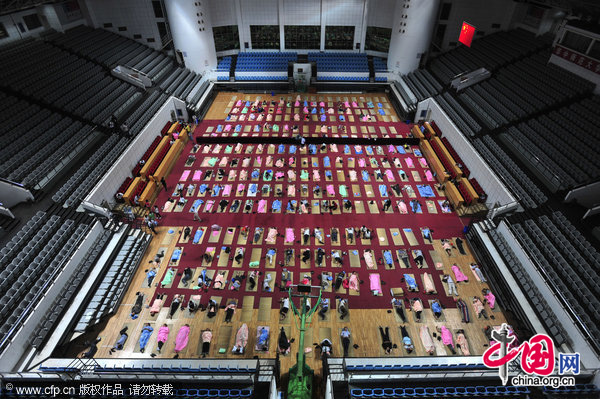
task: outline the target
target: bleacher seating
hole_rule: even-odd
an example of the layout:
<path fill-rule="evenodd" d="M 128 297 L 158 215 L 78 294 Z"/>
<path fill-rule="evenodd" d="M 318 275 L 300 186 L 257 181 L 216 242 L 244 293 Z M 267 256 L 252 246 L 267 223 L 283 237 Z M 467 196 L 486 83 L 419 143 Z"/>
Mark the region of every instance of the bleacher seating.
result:
<path fill-rule="evenodd" d="M 445 386 L 441 387 L 425 387 L 383 388 L 362 388 L 350 387 L 350 398 L 382 397 L 391 399 L 394 398 L 412 398 L 416 397 L 431 398 L 444 398 L 467 397 L 478 397 L 487 396 L 494 397 L 498 396 L 507 397 L 522 397 L 530 392 L 529 388 L 525 386 Z"/>
<path fill-rule="evenodd" d="M 316 62 L 317 66 L 317 80 L 324 81 L 369 81 L 369 69 L 367 55 L 363 53 L 331 52 L 308 52 L 308 58 L 309 62 Z"/>
<path fill-rule="evenodd" d="M 449 116 L 461 131 L 467 135 L 472 137 L 481 130 L 481 127 L 468 113 L 453 97 L 449 92 L 446 92 L 441 95 L 437 95 L 435 98 L 436 101 Z"/>
<path fill-rule="evenodd" d="M 31 342 L 32 346 L 38 348 L 44 343 L 66 309 L 69 303 L 75 295 L 79 287 L 85 279 L 91 269 L 101 253 L 112 233 L 110 230 L 104 230 L 96 239 L 77 266 L 66 286 L 61 291 L 59 295 L 54 299 L 51 311 L 46 314 L 38 324 L 36 332 L 32 335 Z"/>
<path fill-rule="evenodd" d="M 418 69 L 402 77 L 413 93 L 417 98 L 420 101 L 430 97 L 433 97 L 439 93 L 442 89 L 441 84 L 426 70 Z"/>
<path fill-rule="evenodd" d="M 513 216 L 513 222 L 511 228 L 540 271 L 546 277 L 548 285 L 566 302 L 564 306 L 570 307 L 575 313 L 573 323 L 581 323 L 595 338 L 600 332 L 600 299 L 600 288 L 598 270 L 600 270 L 600 257 L 586 258 L 580 255 L 572 243 L 548 216 L 533 217 L 528 214 L 519 213 Z M 590 345 L 597 347 L 595 339 Z M 555 218 L 562 221 L 560 215 Z"/>
<path fill-rule="evenodd" d="M 600 121 L 596 116 L 594 111 L 600 102 L 600 98 L 596 96 L 527 121 L 511 127 L 499 136 L 514 153 L 521 154 L 523 159 L 533 169 L 538 171 L 547 178 L 546 183 L 552 191 L 570 188 L 580 184 L 589 182 L 600 177 L 600 169 L 598 159 L 598 151 L 600 147 L 600 140 L 596 139 L 593 132 L 597 131 L 600 127 Z"/>
<path fill-rule="evenodd" d="M 508 187 L 519 198 L 521 205 L 525 208 L 535 208 L 548 200 L 547 196 L 538 187 L 520 168 L 498 145 L 491 136 L 487 135 L 480 139 L 473 140 L 473 144 L 476 149 Z"/>
<path fill-rule="evenodd" d="M 76 205 L 108 169 L 124 149 L 128 143 L 128 138 L 120 138 L 116 135 L 111 135 L 64 184 L 52 197 L 53 201 L 57 203 L 63 203 L 67 206 L 71 206 Z"/>
<path fill-rule="evenodd" d="M 297 61 L 297 53 L 293 52 L 242 52 L 238 54 L 235 70 L 235 80 L 288 80 L 288 63 Z"/>
<path fill-rule="evenodd" d="M 75 250 L 80 240 L 89 229 L 87 222 L 88 216 L 81 214 L 77 215 L 72 218 L 62 218 L 56 215 L 49 216 L 39 213 L 15 237 L 14 245 L 2 256 L 1 261 L 5 266 L 0 273 L 0 321 L 0 351 L 4 350 L 9 341 L 10 337 L 32 312 L 41 297 L 49 288 L 56 277 L 61 271 L 64 264 Z M 78 223 L 82 220 L 86 223 Z"/>
<path fill-rule="evenodd" d="M 99 285 L 90 301 L 87 305 L 75 328 L 75 331 L 84 332 L 87 328 L 96 324 L 105 316 L 113 312 L 118 306 L 142 258 L 151 239 L 151 235 L 144 233 L 140 230 L 135 229 L 129 232 L 124 242 L 120 248 L 115 258 L 108 266 L 105 273 L 102 274 L 102 280 Z"/>
<path fill-rule="evenodd" d="M 377 57 L 373 57 L 373 61 L 374 71 L 377 72 L 382 72 L 387 71 L 387 61 L 384 60 L 384 59 Z"/>
<path fill-rule="evenodd" d="M 570 396 L 578 398 L 583 396 L 584 397 L 594 397 L 588 395 L 597 395 L 600 391 L 596 385 L 592 384 L 577 384 L 574 386 L 566 386 L 557 388 L 549 387 L 548 386 L 543 388 L 544 394 L 548 395 L 552 397 L 557 396 L 561 397 Z"/>
<path fill-rule="evenodd" d="M 490 230 L 489 233 L 497 249 L 504 259 L 514 277 L 519 284 L 523 293 L 527 296 L 530 303 L 540 319 L 544 324 L 547 330 L 551 335 L 555 343 L 559 346 L 567 342 L 567 335 L 563 327 L 561 322 L 540 292 L 535 283 L 526 271 L 502 235 L 495 230 Z"/>
<path fill-rule="evenodd" d="M 521 29 L 512 30 L 494 33 L 475 40 L 470 48 L 461 46 L 442 54 L 431 61 L 429 67 L 432 73 L 444 84 L 449 83 L 454 76 L 467 71 L 472 71 L 482 67 L 492 71 L 511 62 L 522 58 L 530 53 L 550 45 L 552 41 L 550 37 L 537 38 L 531 33 Z"/>
<path fill-rule="evenodd" d="M 141 105 L 126 119 L 126 123 L 129 127 L 129 134 L 134 137 L 138 135 L 144 127 L 162 106 L 168 98 L 167 94 L 162 94 L 158 91 L 154 91 L 151 95 L 147 97 Z"/>
<path fill-rule="evenodd" d="M 68 160 L 79 155 L 80 151 L 97 139 L 98 133 L 92 132 L 92 127 L 66 117 L 62 117 L 49 111 L 19 100 L 14 97 L 0 94 L 0 98 L 6 107 L 0 114 L 0 122 L 5 128 L 4 133 L 0 138 L 0 176 L 32 188 L 38 185 L 43 186 L 51 179 L 53 175 L 60 172 L 69 164 Z M 18 112 L 14 112 L 14 106 L 22 107 Z"/>
<path fill-rule="evenodd" d="M 230 78 L 230 74 L 232 63 L 232 57 L 228 56 L 230 57 L 224 57 L 220 59 L 217 65 L 216 72 L 217 70 L 217 80 L 222 81 L 228 81 Z"/>

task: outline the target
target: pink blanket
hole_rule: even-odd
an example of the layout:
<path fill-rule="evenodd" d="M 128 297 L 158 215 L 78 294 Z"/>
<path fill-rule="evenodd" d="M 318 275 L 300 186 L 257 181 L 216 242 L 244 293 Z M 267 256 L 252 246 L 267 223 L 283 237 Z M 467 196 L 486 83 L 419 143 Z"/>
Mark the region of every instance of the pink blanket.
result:
<path fill-rule="evenodd" d="M 223 196 L 229 196 L 231 194 L 232 186 L 233 185 L 228 184 L 226 185 L 225 186 L 223 192 Z"/>
<path fill-rule="evenodd" d="M 186 181 L 188 178 L 191 172 L 191 170 L 184 170 L 180 177 L 179 181 Z"/>
<path fill-rule="evenodd" d="M 276 171 L 275 176 L 276 179 L 280 179 L 284 177 L 286 175 L 282 172 L 277 172 Z"/>
<path fill-rule="evenodd" d="M 356 108 L 357 106 L 358 108 L 358 105 L 354 100 L 352 103 L 352 107 Z"/>
<path fill-rule="evenodd" d="M 278 233 L 276 228 L 270 228 L 266 239 L 265 241 L 268 243 L 274 244 Z"/>
<path fill-rule="evenodd" d="M 358 163 L 359 167 L 364 168 L 366 167 L 366 163 L 364 159 L 363 158 L 359 158 Z"/>
<path fill-rule="evenodd" d="M 150 309 L 150 312 L 153 313 L 159 313 L 162 308 L 164 301 L 161 299 L 157 299 L 159 298 L 155 299 Z"/>
<path fill-rule="evenodd" d="M 428 165 L 426 159 L 421 157 L 420 159 L 419 157 L 419 163 L 424 167 L 428 167 Z"/>
<path fill-rule="evenodd" d="M 211 211 L 214 204 L 214 200 L 209 200 L 207 203 L 205 210 L 205 212 L 209 212 Z"/>
<path fill-rule="evenodd" d="M 484 297 L 487 301 L 491 309 L 494 309 L 495 305 L 495 297 L 490 290 L 488 292 Z"/>
<path fill-rule="evenodd" d="M 228 179 L 231 180 L 235 180 L 235 179 L 237 176 L 237 171 L 235 170 L 230 170 L 230 171 L 228 175 Z"/>
<path fill-rule="evenodd" d="M 388 145 L 388 152 L 391 153 L 395 153 L 396 151 L 395 147 L 392 145 Z"/>
<path fill-rule="evenodd" d="M 449 329 L 444 326 L 441 326 L 441 333 L 442 341 L 444 345 L 449 345 L 454 346 L 452 333 L 451 333 Z"/>
<path fill-rule="evenodd" d="M 452 268 L 452 270 L 454 274 L 457 281 L 458 282 L 464 281 L 468 281 L 468 277 L 463 273 L 457 265 L 453 265 Z"/>
<path fill-rule="evenodd" d="M 261 199 L 258 204 L 258 213 L 266 213 L 267 200 Z"/>
<path fill-rule="evenodd" d="M 408 212 L 406 204 L 405 205 L 404 201 L 399 201 L 398 204 L 398 206 L 400 213 L 405 214 L 409 213 Z"/>
<path fill-rule="evenodd" d="M 287 243 L 291 243 L 295 241 L 295 236 L 293 228 L 286 228 L 285 242 Z"/>
<path fill-rule="evenodd" d="M 328 195 L 335 195 L 335 193 L 334 186 L 332 185 L 327 185 L 326 188 Z"/>
<path fill-rule="evenodd" d="M 374 274 L 374 273 L 369 275 L 370 285 L 370 290 L 376 295 L 377 295 L 382 292 L 380 276 L 379 274 Z"/>
<path fill-rule="evenodd" d="M 182 350 L 187 346 L 189 337 L 190 330 L 189 326 L 184 325 L 180 329 L 177 335 L 175 342 L 175 352 L 178 352 Z"/>
<path fill-rule="evenodd" d="M 360 282 L 358 278 L 358 275 L 354 274 L 352 274 L 349 279 L 349 289 L 354 291 L 359 292 L 360 289 L 359 284 L 360 286 Z"/>
<path fill-rule="evenodd" d="M 345 101 L 344 104 L 346 108 L 349 108 L 350 106 L 349 102 L 347 101 Z"/>
<path fill-rule="evenodd" d="M 435 293 L 436 291 L 435 287 L 430 274 L 424 272 L 423 277 L 425 292 L 428 293 Z"/>
<path fill-rule="evenodd" d="M 435 347 L 427 326 L 421 326 L 419 334 L 420 336 L 421 341 L 427 353 L 433 354 Z"/>
<path fill-rule="evenodd" d="M 412 159 L 413 158 L 408 157 L 405 161 L 407 165 L 407 167 L 412 168 L 414 167 L 414 163 Z"/>
<path fill-rule="evenodd" d="M 236 107 L 238 107 L 242 106 L 242 101 L 240 100 L 239 99 L 236 103 Z"/>
<path fill-rule="evenodd" d="M 168 339 L 169 331 L 169 327 L 167 326 L 161 326 L 158 331 L 157 337 L 157 341 L 165 343 Z"/>
<path fill-rule="evenodd" d="M 434 178 L 430 170 L 426 170 L 425 175 L 426 175 L 426 179 L 429 181 L 434 181 Z"/>
<path fill-rule="evenodd" d="M 287 175 L 288 173 L 288 179 L 291 179 L 289 180 L 294 181 L 296 176 L 295 172 L 292 170 L 288 170 Z"/>
<path fill-rule="evenodd" d="M 289 197 L 291 197 L 295 196 L 295 192 L 296 192 L 295 186 L 291 185 L 290 184 L 287 188 L 287 193 Z"/>
<path fill-rule="evenodd" d="M 313 170 L 313 180 L 316 181 L 320 181 L 320 174 L 318 170 Z"/>
<path fill-rule="evenodd" d="M 192 180 L 195 181 L 200 181 L 202 174 L 202 170 L 196 170 L 193 175 Z"/>
<path fill-rule="evenodd" d="M 375 268 L 375 266 L 372 255 L 370 251 L 364 251 L 364 258 L 368 268 L 371 269 Z"/>
<path fill-rule="evenodd" d="M 225 132 L 227 132 L 231 131 L 232 127 L 232 125 L 231 124 L 227 124 L 224 129 Z"/>
<path fill-rule="evenodd" d="M 396 180 L 395 179 L 392 171 L 388 169 L 385 171 L 386 177 L 387 175 L 388 180 L 392 182 Z"/>
<path fill-rule="evenodd" d="M 237 192 L 240 193 L 244 191 L 245 187 L 245 185 L 241 183 L 239 183 L 237 187 Z"/>

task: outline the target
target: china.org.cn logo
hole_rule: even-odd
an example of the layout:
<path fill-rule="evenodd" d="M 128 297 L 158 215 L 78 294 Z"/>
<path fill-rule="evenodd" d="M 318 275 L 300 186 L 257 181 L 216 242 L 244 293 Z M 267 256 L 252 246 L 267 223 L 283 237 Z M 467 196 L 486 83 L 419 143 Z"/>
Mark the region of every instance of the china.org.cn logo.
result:
<path fill-rule="evenodd" d="M 558 353 L 558 376 L 552 376 L 556 364 L 554 343 L 550 337 L 544 334 L 538 334 L 517 346 L 513 344 L 516 338 L 504 322 L 499 330 L 492 330 L 491 337 L 495 342 L 483 353 L 483 364 L 489 368 L 497 368 L 503 385 L 506 385 L 509 379 L 508 372 L 508 364 L 515 360 L 520 353 L 520 367 L 524 373 L 511 377 L 511 385 L 532 386 L 551 386 L 555 388 L 575 385 L 575 375 L 580 374 L 580 353 Z M 565 376 L 568 372 L 572 375 Z"/>

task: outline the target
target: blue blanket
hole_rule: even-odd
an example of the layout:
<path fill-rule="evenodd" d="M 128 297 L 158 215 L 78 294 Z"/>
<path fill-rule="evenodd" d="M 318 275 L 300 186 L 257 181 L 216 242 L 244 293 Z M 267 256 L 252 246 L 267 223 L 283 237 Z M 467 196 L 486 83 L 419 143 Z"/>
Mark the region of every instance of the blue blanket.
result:
<path fill-rule="evenodd" d="M 255 194 L 257 191 L 258 185 L 254 183 L 250 185 L 249 190 L 250 193 Z"/>
<path fill-rule="evenodd" d="M 194 201 L 191 208 L 190 207 L 190 212 L 194 213 L 204 202 L 203 200 L 198 199 Z"/>
<path fill-rule="evenodd" d="M 387 187 L 386 185 L 382 184 L 379 185 L 379 190 L 380 194 L 382 197 L 386 197 L 388 196 Z"/>
<path fill-rule="evenodd" d="M 251 178 L 254 179 L 255 179 L 259 178 L 260 174 L 259 170 L 256 170 L 255 168 L 251 174 Z"/>
<path fill-rule="evenodd" d="M 404 274 L 404 277 L 407 284 L 410 288 L 415 290 L 418 289 L 416 282 L 414 278 L 408 274 Z"/>
<path fill-rule="evenodd" d="M 399 145 L 397 147 L 396 145 L 397 152 L 401 154 L 405 154 L 406 153 L 404 147 Z"/>
<path fill-rule="evenodd" d="M 292 206 L 293 206 L 295 210 L 297 201 L 296 200 L 292 200 L 288 202 L 286 209 L 287 211 L 291 211 L 292 210 Z"/>
<path fill-rule="evenodd" d="M 316 154 L 317 150 L 317 148 L 315 144 L 311 144 L 310 146 L 309 144 L 309 152 L 312 154 Z"/>
<path fill-rule="evenodd" d="M 199 192 L 202 194 L 204 194 L 206 191 L 208 187 L 206 184 L 201 184 L 199 187 Z"/>
<path fill-rule="evenodd" d="M 366 146 L 365 149 L 367 154 L 369 155 L 373 155 L 373 150 L 371 146 Z"/>
<path fill-rule="evenodd" d="M 391 252 L 388 250 L 384 251 L 383 253 L 386 264 L 391 265 L 393 265 L 393 258 Z"/>
<path fill-rule="evenodd" d="M 327 156 L 325 156 L 323 160 L 324 167 L 330 167 L 330 158 Z"/>
<path fill-rule="evenodd" d="M 345 145 L 344 148 L 344 152 L 345 154 L 349 154 L 351 153 L 349 145 Z"/>
<path fill-rule="evenodd" d="M 296 152 L 297 147 L 295 145 L 291 145 L 289 149 L 290 154 L 295 154 Z"/>
<path fill-rule="evenodd" d="M 203 235 L 204 231 L 202 230 L 197 230 L 194 236 L 193 241 L 194 244 L 198 244 Z"/>
<path fill-rule="evenodd" d="M 175 249 L 172 255 L 171 260 L 172 262 L 175 261 L 179 260 L 181 256 L 182 251 L 180 250 L 182 249 Z"/>
<path fill-rule="evenodd" d="M 366 182 L 370 181 L 369 173 L 365 170 L 364 169 L 361 173 L 362 175 L 362 179 Z"/>
<path fill-rule="evenodd" d="M 213 188 L 212 193 L 212 197 L 218 196 L 222 188 L 223 187 L 219 185 L 215 185 Z"/>
<path fill-rule="evenodd" d="M 281 210 L 281 201 L 277 199 L 273 202 L 272 207 L 272 211 L 277 211 L 277 212 Z"/>
<path fill-rule="evenodd" d="M 285 145 L 281 144 L 278 147 L 278 153 L 280 154 L 285 152 Z"/>
<path fill-rule="evenodd" d="M 421 196 L 424 197 L 435 197 L 435 195 L 431 186 L 427 185 L 417 185 L 418 190 Z"/>

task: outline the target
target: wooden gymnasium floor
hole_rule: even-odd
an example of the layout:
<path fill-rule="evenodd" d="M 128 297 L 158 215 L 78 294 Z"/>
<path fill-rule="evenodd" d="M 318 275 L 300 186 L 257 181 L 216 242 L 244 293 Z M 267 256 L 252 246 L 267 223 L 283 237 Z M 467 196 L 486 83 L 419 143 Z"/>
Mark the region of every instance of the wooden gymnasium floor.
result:
<path fill-rule="evenodd" d="M 242 323 L 242 303 L 238 303 L 238 308 L 231 323 L 223 323 L 225 312 L 220 309 L 215 318 L 207 319 L 204 312 L 198 312 L 192 317 L 186 317 L 187 311 L 178 311 L 174 319 L 167 319 L 168 308 L 164 307 L 157 317 L 151 318 L 146 306 L 136 320 L 131 319 L 130 312 L 138 291 L 146 295 L 145 306 L 153 299 L 156 288 L 145 288 L 145 271 L 150 261 L 160 248 L 167 248 L 166 257 L 170 257 L 179 240 L 182 227 L 164 225 L 157 229 L 158 233 L 151 243 L 116 314 L 92 333 L 102 337 L 96 358 L 150 358 L 151 353 L 156 353 L 156 333 L 163 322 L 170 326 L 169 340 L 157 358 L 173 358 L 174 340 L 181 325 L 190 324 L 191 332 L 187 348 L 180 354 L 180 358 L 199 358 L 200 332 L 209 327 L 214 333 L 209 357 L 220 358 L 240 358 L 231 353 L 236 331 Z M 409 356 L 402 350 L 399 320 L 389 305 L 378 309 L 353 309 L 350 304 L 350 317 L 345 321 L 340 321 L 334 308 L 329 310 L 327 320 L 321 321 L 318 316 L 314 315 L 306 341 L 306 347 L 320 341 L 330 329 L 336 357 L 342 352 L 339 334 L 342 327 L 346 326 L 351 330 L 353 344 L 357 344 L 359 348 L 351 348 L 350 356 L 357 357 L 385 356 L 382 349 L 378 326 L 389 326 L 392 342 L 398 345 L 391 356 Z M 458 285 L 460 295 L 469 305 L 471 322 L 463 325 L 458 311 L 455 307 L 444 309 L 444 321 L 435 321 L 431 310 L 427 305 L 423 313 L 423 323 L 416 323 L 410 311 L 406 312 L 408 321 L 406 325 L 416 349 L 410 356 L 427 356 L 419 338 L 419 327 L 424 324 L 428 326 L 431 334 L 436 331 L 436 326 L 445 325 L 454 332 L 458 329 L 464 329 L 472 355 L 481 355 L 486 348 L 486 340 L 482 329 L 488 325 L 496 326 L 507 320 L 498 308 L 493 312 L 486 306 L 487 313 L 494 316 L 493 320 L 476 319 L 470 301 L 473 296 L 481 296 L 481 290 L 488 286 L 474 279 L 472 272 L 463 266 L 463 272 L 469 276 L 469 282 Z M 274 358 L 276 353 L 278 332 L 282 326 L 289 328 L 288 338 L 295 338 L 290 355 L 281 357 L 282 374 L 295 363 L 295 354 L 298 349 L 298 332 L 296 324 L 289 316 L 285 324 L 280 324 L 277 306 L 261 316 L 260 322 L 258 307 L 261 295 L 260 289 L 257 293 L 243 292 L 244 298 L 254 296 L 254 308 L 244 316 L 249 329 L 249 341 L 244 357 Z M 231 105 L 232 99 L 254 100 L 257 95 L 237 93 L 219 93 L 205 118 L 222 121 Z M 450 258 L 441 247 L 440 238 L 435 233 L 433 248 L 442 263 L 445 274 L 452 274 L 450 268 L 453 263 L 468 265 L 474 260 L 465 240 L 466 255 L 461 255 L 456 249 Z M 256 327 L 260 325 L 268 325 L 272 334 L 268 353 L 254 351 Z M 140 353 L 138 342 L 141 329 L 147 321 L 155 328 L 144 354 Z M 109 355 L 109 350 L 118 338 L 118 333 L 126 324 L 129 328 L 129 338 L 123 350 Z M 217 348 L 220 334 L 232 330 L 226 354 L 219 354 Z M 314 351 L 307 356 L 308 365 L 320 373 L 321 363 L 318 355 Z M 226 305 L 228 291 L 211 291 L 202 294 L 202 304 L 210 296 L 219 295 L 224 298 L 220 305 Z M 308 95 L 308 99 L 317 101 L 331 97 L 334 101 L 351 95 Z M 69 348 L 70 355 L 83 352 L 83 337 Z M 365 98 L 388 99 L 384 93 L 360 95 Z M 164 261 L 154 282 L 160 282 L 167 267 Z M 390 106 L 386 111 L 390 122 L 399 120 Z M 243 218 L 250 218 L 257 215 L 239 213 L 239 225 L 245 224 Z M 434 338 L 438 353 L 450 353 Z M 305 272 L 296 267 L 294 283 L 298 281 L 298 274 Z M 386 298 L 391 299 L 388 285 L 383 288 Z M 463 235 L 461 231 L 456 231 L 453 238 Z M 199 226 L 197 222 L 191 222 L 191 213 L 189 225 Z M 364 290 L 368 288 L 368 279 L 365 279 Z M 283 293 L 277 293 L 274 298 L 282 297 Z M 353 216 L 341 214 L 342 219 Z M 280 268 L 277 272 L 277 282 L 279 282 Z M 188 156 L 185 149 L 181 157 Z M 167 234 L 170 229 L 174 230 L 174 234 Z M 439 290 L 438 295 L 447 295 Z M 273 218 L 283 216 L 272 214 Z M 215 219 L 203 223 L 213 223 Z M 90 333 L 84 338 L 92 338 Z"/>

